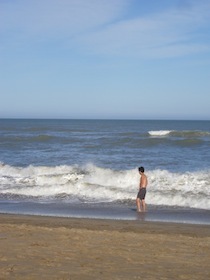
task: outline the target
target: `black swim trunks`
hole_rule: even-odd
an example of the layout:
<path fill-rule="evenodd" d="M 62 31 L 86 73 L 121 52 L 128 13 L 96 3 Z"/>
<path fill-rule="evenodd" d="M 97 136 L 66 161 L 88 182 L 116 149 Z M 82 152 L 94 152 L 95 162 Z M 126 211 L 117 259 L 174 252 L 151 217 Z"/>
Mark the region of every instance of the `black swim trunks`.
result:
<path fill-rule="evenodd" d="M 140 200 L 144 200 L 146 195 L 146 188 L 140 188 L 139 193 L 138 191 L 137 198 L 139 198 Z"/>

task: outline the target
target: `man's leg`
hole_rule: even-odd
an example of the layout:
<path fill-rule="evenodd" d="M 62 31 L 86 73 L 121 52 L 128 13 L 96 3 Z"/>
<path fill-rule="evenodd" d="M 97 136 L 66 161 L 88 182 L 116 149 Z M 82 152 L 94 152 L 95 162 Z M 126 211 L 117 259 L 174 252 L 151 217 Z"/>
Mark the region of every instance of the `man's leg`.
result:
<path fill-rule="evenodd" d="M 141 212 L 140 203 L 140 199 L 138 197 L 136 200 L 137 212 Z"/>
<path fill-rule="evenodd" d="M 146 209 L 146 204 L 144 198 L 142 201 L 141 199 L 142 205 L 142 209 L 145 213 Z"/>

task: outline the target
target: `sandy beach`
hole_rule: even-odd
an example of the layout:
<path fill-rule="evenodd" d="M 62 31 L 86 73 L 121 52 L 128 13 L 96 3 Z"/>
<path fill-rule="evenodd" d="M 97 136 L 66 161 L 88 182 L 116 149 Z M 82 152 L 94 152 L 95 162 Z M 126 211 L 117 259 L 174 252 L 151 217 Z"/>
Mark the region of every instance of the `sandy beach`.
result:
<path fill-rule="evenodd" d="M 48 217 L 0 214 L 0 279 L 192 279 L 210 279 L 210 225 L 198 225 L 167 223 L 160 223 L 137 221 L 125 221 Z"/>

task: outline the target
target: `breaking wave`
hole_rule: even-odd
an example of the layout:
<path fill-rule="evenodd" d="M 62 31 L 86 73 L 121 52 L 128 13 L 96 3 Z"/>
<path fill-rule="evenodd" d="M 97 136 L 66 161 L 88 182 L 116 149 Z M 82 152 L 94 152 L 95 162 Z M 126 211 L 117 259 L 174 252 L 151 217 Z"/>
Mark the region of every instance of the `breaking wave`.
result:
<path fill-rule="evenodd" d="M 173 130 L 160 130 L 156 131 L 148 131 L 148 134 L 151 136 L 161 137 L 162 136 L 169 136 L 178 137 L 189 138 L 206 137 L 210 137 L 210 132 L 206 131 L 192 130 L 194 131 L 186 130 L 181 131 Z"/>
<path fill-rule="evenodd" d="M 110 169 L 101 168 L 91 164 L 83 166 L 71 165 L 73 166 L 63 165 L 54 167 L 46 166 L 40 166 L 14 167 L 1 163 L 0 168 L 0 199 L 19 200 L 27 199 L 34 201 L 45 200 L 43 201 L 57 200 L 65 202 L 77 201 L 78 203 L 83 202 L 93 202 L 91 203 L 125 201 L 135 200 L 138 189 L 139 176 L 137 169 L 118 171 Z M 148 170 L 147 174 L 149 179 L 149 183 L 147 195 L 147 204 L 184 207 L 189 207 L 210 210 L 210 170 L 205 170 L 197 172 L 174 173 L 164 170 Z"/>
<path fill-rule="evenodd" d="M 150 136 L 165 136 L 170 134 L 172 132 L 169 130 L 161 130 L 157 131 L 150 131 L 148 132 Z"/>

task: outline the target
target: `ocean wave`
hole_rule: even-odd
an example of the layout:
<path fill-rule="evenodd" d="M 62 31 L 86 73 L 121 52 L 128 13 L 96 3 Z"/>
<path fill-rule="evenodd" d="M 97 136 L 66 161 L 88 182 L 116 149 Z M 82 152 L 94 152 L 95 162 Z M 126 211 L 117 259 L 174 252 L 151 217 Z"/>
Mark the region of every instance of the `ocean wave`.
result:
<path fill-rule="evenodd" d="M 186 138 L 193 138 L 206 137 L 210 137 L 210 132 L 206 131 L 192 130 L 180 130 L 182 131 L 174 130 L 160 130 L 158 131 L 148 131 L 148 133 L 149 135 L 154 137 L 154 136 L 158 137 L 165 136 L 177 137 Z"/>
<path fill-rule="evenodd" d="M 2 164 L 0 167 L 0 197 L 25 199 L 43 199 L 47 200 L 56 199 L 68 202 L 73 199 L 78 201 L 97 202 L 107 202 L 135 200 L 139 182 L 139 176 L 137 169 L 118 171 L 110 169 L 101 168 L 91 164 L 83 166 L 71 166 L 65 165 L 53 167 L 45 166 L 37 166 L 17 167 Z M 164 170 L 148 170 L 147 174 L 149 181 L 147 196 L 147 203 L 154 205 L 179 206 L 184 207 L 190 207 L 206 209 L 210 209 L 210 170 L 206 170 L 198 172 L 174 173 Z"/>
<path fill-rule="evenodd" d="M 161 130 L 157 131 L 148 131 L 149 135 L 152 136 L 165 136 L 169 135 L 172 131 L 173 130 Z"/>
<path fill-rule="evenodd" d="M 2 144 L 5 143 L 22 143 L 39 142 L 46 142 L 56 138 L 55 136 L 45 134 L 42 134 L 38 135 L 26 135 L 22 136 L 16 135 L 6 136 L 6 137 L 4 136 L 0 138 Z"/>
<path fill-rule="evenodd" d="M 172 131 L 171 135 L 173 136 L 180 137 L 194 138 L 199 137 L 210 137 L 210 132 L 206 131 L 192 130 L 193 131 L 189 130 L 184 130 L 182 131 Z"/>

